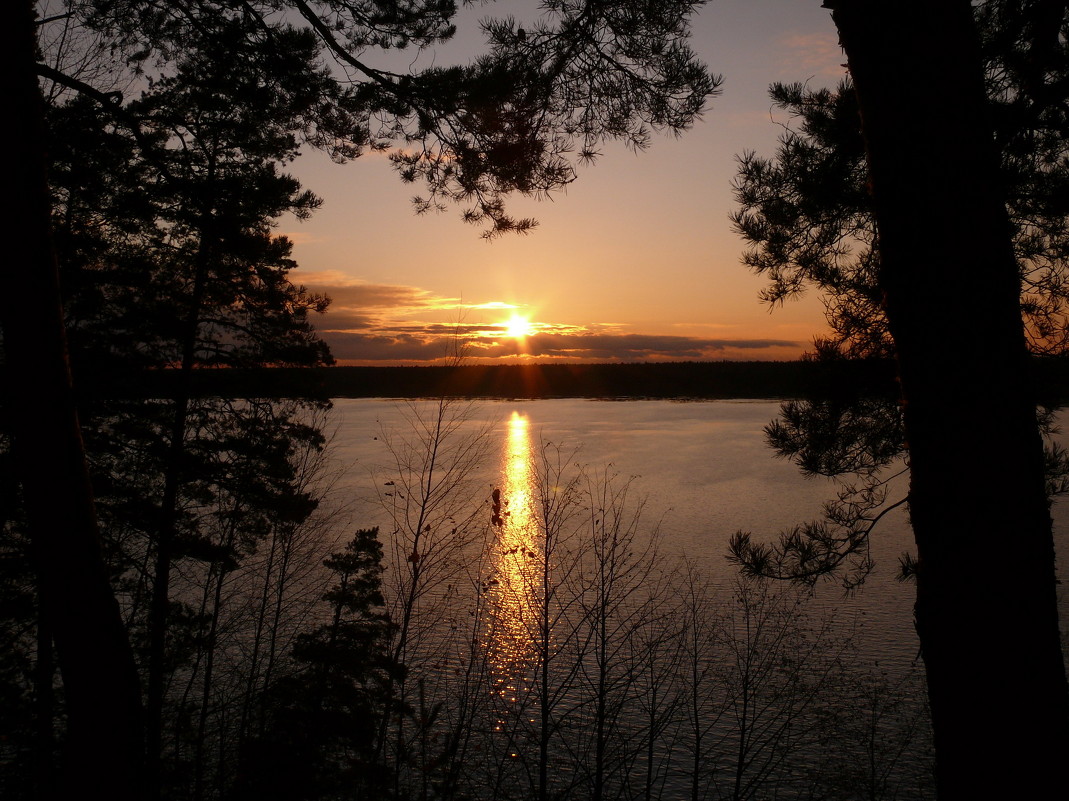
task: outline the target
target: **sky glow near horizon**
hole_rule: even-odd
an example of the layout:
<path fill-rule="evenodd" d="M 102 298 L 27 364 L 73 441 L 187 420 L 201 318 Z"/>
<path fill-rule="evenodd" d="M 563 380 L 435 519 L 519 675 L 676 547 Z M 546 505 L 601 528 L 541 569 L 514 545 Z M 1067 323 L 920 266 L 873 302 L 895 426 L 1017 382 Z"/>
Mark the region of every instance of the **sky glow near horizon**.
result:
<path fill-rule="evenodd" d="M 619 145 L 607 145 L 595 165 L 583 167 L 568 190 L 542 202 L 516 196 L 507 204 L 514 216 L 534 216 L 540 223 L 531 234 L 481 240 L 481 229 L 460 220 L 461 208 L 416 217 L 410 200 L 421 188 L 403 184 L 382 155 L 369 154 L 342 166 L 317 153 L 306 153 L 290 170 L 325 203 L 309 222 L 282 221 L 278 231 L 294 240 L 294 281 L 333 298 L 329 312 L 314 321 L 340 364 L 431 364 L 447 357 L 459 338 L 469 362 L 652 361 L 797 358 L 825 328 L 821 301 L 812 293 L 772 310 L 757 299 L 766 279 L 752 275 L 740 262 L 744 246 L 729 224 L 737 156 L 748 149 L 770 156 L 788 116 L 772 108 L 767 92 L 770 82 L 809 82 L 810 86 L 834 86 L 846 73 L 829 13 L 813 0 L 713 0 L 694 19 L 692 43 L 700 58 L 725 80 L 720 94 L 709 99 L 703 119 L 680 137 L 655 136 L 649 149 L 636 154 Z M 478 19 L 529 14 L 535 4 L 516 1 L 475 6 L 461 13 L 456 40 L 419 55 L 414 67 L 468 61 L 479 52 Z M 530 321 L 526 337 L 509 330 L 513 317 Z"/>

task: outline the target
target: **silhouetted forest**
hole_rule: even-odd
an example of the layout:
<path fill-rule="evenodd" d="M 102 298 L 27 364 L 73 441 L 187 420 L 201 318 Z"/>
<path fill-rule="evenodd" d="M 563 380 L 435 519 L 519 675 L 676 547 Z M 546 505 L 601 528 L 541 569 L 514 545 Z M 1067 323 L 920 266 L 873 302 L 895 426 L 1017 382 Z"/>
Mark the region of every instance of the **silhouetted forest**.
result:
<path fill-rule="evenodd" d="M 396 366 L 327 367 L 312 369 L 270 368 L 196 371 L 193 392 L 204 395 L 260 397 L 316 397 L 339 398 L 380 397 L 562 398 L 567 397 L 688 398 L 783 398 L 800 396 L 830 371 L 827 367 L 801 362 L 720 362 L 706 363 L 488 365 L 400 367 Z M 82 383 L 93 394 L 146 396 L 166 395 L 175 377 L 168 371 L 156 371 Z M 881 387 L 893 393 L 893 368 L 888 364 L 843 363 L 837 371 L 840 381 Z"/>
<path fill-rule="evenodd" d="M 194 371 L 191 392 L 200 397 L 373 398 L 461 397 L 533 399 L 577 397 L 639 399 L 780 399 L 830 395 L 898 396 L 894 365 L 891 360 L 840 360 L 835 361 L 626 363 L 595 364 L 426 366 L 375 366 L 299 368 L 273 367 Z M 95 397 L 168 397 L 179 378 L 174 371 L 156 370 L 134 373 L 85 375 L 79 383 L 80 391 Z M 1069 359 L 1043 356 L 1032 361 L 1034 381 L 1043 405 L 1060 406 L 1069 396 Z"/>

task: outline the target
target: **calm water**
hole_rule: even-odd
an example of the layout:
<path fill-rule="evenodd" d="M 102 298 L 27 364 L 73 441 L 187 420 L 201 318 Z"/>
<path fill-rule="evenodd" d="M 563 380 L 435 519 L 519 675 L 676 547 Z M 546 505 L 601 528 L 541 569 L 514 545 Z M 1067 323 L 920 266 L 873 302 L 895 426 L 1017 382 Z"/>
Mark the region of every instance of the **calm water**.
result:
<path fill-rule="evenodd" d="M 764 444 L 762 428 L 778 414 L 777 401 L 725 401 L 691 402 L 558 400 L 532 401 L 481 401 L 465 405 L 470 416 L 463 431 L 486 430 L 487 457 L 474 473 L 474 493 L 485 501 L 494 488 L 517 484 L 517 466 L 546 443 L 552 443 L 575 462 L 597 470 L 608 469 L 633 480 L 632 493 L 646 498 L 643 519 L 648 528 L 660 527 L 664 550 L 700 559 L 714 580 L 731 581 L 732 567 L 724 560 L 729 536 L 741 529 L 768 540 L 784 529 L 820 516 L 822 502 L 834 496 L 835 485 L 828 479 L 802 477 L 793 464 L 775 457 Z M 872 659 L 905 660 L 915 657 L 917 646 L 911 620 L 912 586 L 894 581 L 899 555 L 911 548 L 912 538 L 904 508 L 888 515 L 879 525 L 872 543 L 877 570 L 858 595 L 844 600 L 835 584 L 824 585 L 819 592 L 820 601 L 839 610 L 839 614 L 859 616 L 865 630 L 864 649 Z M 406 432 L 405 401 L 345 399 L 336 401 L 331 424 L 336 427 L 335 456 L 347 468 L 339 490 L 353 506 L 356 524 L 389 526 L 382 508 L 382 488 L 397 470 L 386 440 Z M 1055 506 L 1056 535 L 1062 548 L 1068 547 L 1069 507 L 1064 502 Z M 415 402 L 423 410 L 431 408 L 430 402 Z"/>
<path fill-rule="evenodd" d="M 353 526 L 380 526 L 387 552 L 387 576 L 400 581 L 418 566 L 443 572 L 434 587 L 446 587 L 443 610 L 467 578 L 468 600 L 453 609 L 478 605 L 480 612 L 430 613 L 426 627 L 412 635 L 423 650 L 428 692 L 449 696 L 466 660 L 449 645 L 471 620 L 487 668 L 484 698 L 493 697 L 485 725 L 487 754 L 497 749 L 507 757 L 494 775 L 522 783 L 531 770 L 531 747 L 518 746 L 534 719 L 532 668 L 536 661 L 539 580 L 551 561 L 534 510 L 541 454 L 559 455 L 564 466 L 579 466 L 590 475 L 616 474 L 618 487 L 628 482 L 629 497 L 644 499 L 633 548 L 637 553 L 657 529 L 662 552 L 694 561 L 715 588 L 731 585 L 736 571 L 725 559 L 729 537 L 739 530 L 750 531 L 759 540 L 772 540 L 780 531 L 820 517 L 823 503 L 835 497 L 836 484 L 829 479 L 803 478 L 792 463 L 775 458 L 764 443 L 763 428 L 779 414 L 777 401 L 713 401 L 705 402 L 552 400 L 458 402 L 446 415 L 454 427 L 437 456 L 442 467 L 463 467 L 432 523 L 404 516 L 422 458 L 419 454 L 438 404 L 361 399 L 336 401 L 330 426 L 335 429 L 334 456 L 341 470 L 336 496 L 351 510 Z M 814 604 L 857 632 L 857 666 L 904 678 L 918 656 L 912 621 L 913 586 L 895 581 L 899 556 L 913 546 L 906 511 L 900 508 L 882 519 L 871 542 L 876 569 L 861 591 L 845 598 L 837 583 L 819 585 Z M 461 549 L 463 564 L 447 569 L 434 555 L 448 549 L 452 531 L 483 531 Z M 1054 508 L 1056 539 L 1060 549 L 1069 548 L 1069 503 Z M 921 742 L 899 767 L 903 777 L 924 774 L 927 757 Z M 662 798 L 686 796 L 677 765 L 663 755 L 674 768 Z M 919 704 L 920 685 L 911 681 L 902 697 Z M 498 786 L 483 777 L 486 797 L 500 797 Z M 889 495 L 893 502 L 905 493 L 902 478 Z M 820 755 L 815 750 L 806 758 L 815 763 Z M 1063 596 L 1063 621 L 1069 617 Z"/>

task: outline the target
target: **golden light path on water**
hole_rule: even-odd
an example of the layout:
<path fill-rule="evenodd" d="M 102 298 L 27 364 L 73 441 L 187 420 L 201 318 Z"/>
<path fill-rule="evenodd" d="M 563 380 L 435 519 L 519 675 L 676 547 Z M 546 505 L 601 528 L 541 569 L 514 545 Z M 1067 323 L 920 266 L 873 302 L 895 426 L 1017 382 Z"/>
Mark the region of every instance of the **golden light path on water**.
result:
<path fill-rule="evenodd" d="M 495 694 L 502 703 L 496 728 L 500 731 L 509 725 L 504 718 L 511 714 L 522 714 L 530 687 L 531 673 L 535 658 L 534 639 L 538 621 L 534 600 L 539 583 L 541 562 L 540 534 L 535 510 L 536 484 L 533 463 L 529 422 L 526 416 L 514 411 L 509 421 L 503 456 L 503 483 L 499 493 L 495 492 L 494 517 L 496 536 L 491 557 L 493 572 L 489 587 L 486 643 Z"/>

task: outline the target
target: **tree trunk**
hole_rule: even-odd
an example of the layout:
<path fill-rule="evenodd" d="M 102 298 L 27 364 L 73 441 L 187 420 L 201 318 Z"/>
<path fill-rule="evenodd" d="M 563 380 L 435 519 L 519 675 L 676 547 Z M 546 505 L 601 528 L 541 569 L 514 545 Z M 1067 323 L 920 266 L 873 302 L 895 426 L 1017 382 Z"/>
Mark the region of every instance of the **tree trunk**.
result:
<path fill-rule="evenodd" d="M 205 651 L 205 666 L 202 684 L 201 701 L 198 718 L 196 741 L 194 745 L 194 786 L 193 797 L 194 801 L 202 801 L 206 797 L 205 786 L 205 775 L 207 771 L 207 760 L 206 753 L 208 719 L 213 700 L 214 665 L 218 641 L 219 622 L 221 614 L 222 591 L 228 572 L 220 563 L 217 570 L 209 570 L 209 582 L 213 571 L 218 573 L 214 590 L 213 606 L 204 645 Z M 218 738 L 225 739 L 224 729 L 220 724 Z M 216 777 L 221 776 L 223 763 L 220 759 Z"/>
<path fill-rule="evenodd" d="M 55 715 L 55 695 L 53 687 L 55 676 L 55 667 L 53 657 L 53 638 L 51 629 L 43 613 L 43 609 L 38 608 L 36 661 L 34 667 L 34 708 L 36 731 L 35 743 L 34 778 L 32 783 L 37 801 L 51 801 L 58 798 L 55 785 L 55 765 L 54 761 L 55 741 L 54 723 Z"/>
<path fill-rule="evenodd" d="M 146 711 L 147 725 L 146 750 L 147 798 L 156 800 L 162 796 L 163 746 L 165 691 L 167 663 L 166 645 L 170 613 L 170 579 L 176 541 L 179 515 L 179 497 L 184 477 L 187 426 L 192 394 L 192 381 L 203 302 L 215 245 L 215 225 L 208 211 L 201 216 L 200 233 L 201 239 L 193 267 L 194 279 L 181 339 L 182 360 L 180 367 L 180 377 L 173 399 L 173 412 L 156 544 L 156 555 L 149 618 L 149 648 Z M 213 164 L 209 169 L 209 186 L 215 173 Z M 210 207 L 210 198 L 203 198 L 204 207 Z"/>
<path fill-rule="evenodd" d="M 1044 487 L 1044 465 L 1019 304 L 1019 282 L 984 91 L 981 62 L 968 0 L 944 0 L 920 6 L 882 0 L 829 0 L 858 94 L 882 257 L 881 286 L 898 359 L 911 473 L 910 510 L 918 551 L 916 623 L 926 668 L 935 739 L 939 798 L 1037 798 L 1064 784 L 1064 760 L 1069 751 L 1069 699 L 1058 629 L 1051 522 Z"/>
<path fill-rule="evenodd" d="M 9 65 L 14 142 L 9 195 L 17 200 L 9 210 L 9 226 L 22 244 L 23 258 L 9 258 L 0 305 L 6 363 L 5 389 L 11 406 L 12 432 L 40 582 L 43 615 L 51 627 L 63 681 L 68 721 L 65 768 L 68 791 L 119 799 L 138 799 L 143 748 L 139 681 L 120 612 L 109 583 L 97 528 L 84 451 L 72 391 L 56 263 L 50 232 L 50 199 L 47 185 L 43 105 L 35 72 L 36 46 L 33 3 L 24 2 L 11 11 L 3 28 L 3 51 Z"/>

